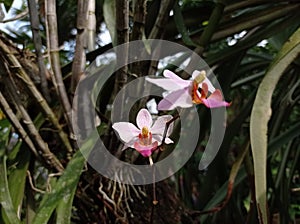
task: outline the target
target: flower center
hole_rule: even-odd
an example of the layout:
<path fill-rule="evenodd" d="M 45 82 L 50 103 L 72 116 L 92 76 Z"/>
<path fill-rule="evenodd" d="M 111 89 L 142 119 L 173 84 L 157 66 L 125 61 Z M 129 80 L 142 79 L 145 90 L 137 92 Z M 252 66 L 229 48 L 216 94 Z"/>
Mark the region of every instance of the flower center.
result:
<path fill-rule="evenodd" d="M 149 129 L 147 127 L 143 127 L 142 130 L 141 134 L 142 132 L 142 137 L 145 138 L 147 138 L 149 133 Z"/>
<path fill-rule="evenodd" d="M 146 146 L 152 144 L 152 134 L 147 127 L 143 127 L 140 134 L 139 135 L 139 141 L 141 145 L 145 145 Z"/>
<path fill-rule="evenodd" d="M 200 71 L 198 75 L 194 78 L 193 82 L 193 86 L 191 95 L 192 97 L 192 102 L 196 104 L 200 104 L 202 103 L 203 91 L 201 90 L 200 89 L 201 93 L 199 91 L 199 87 L 198 89 L 199 84 L 203 82 L 205 80 L 206 76 L 206 72 L 204 71 Z"/>
<path fill-rule="evenodd" d="M 196 104 L 200 104 L 202 103 L 201 96 L 199 94 L 198 88 L 198 84 L 194 79 L 193 84 L 192 92 L 191 94 L 192 98 L 192 102 Z"/>

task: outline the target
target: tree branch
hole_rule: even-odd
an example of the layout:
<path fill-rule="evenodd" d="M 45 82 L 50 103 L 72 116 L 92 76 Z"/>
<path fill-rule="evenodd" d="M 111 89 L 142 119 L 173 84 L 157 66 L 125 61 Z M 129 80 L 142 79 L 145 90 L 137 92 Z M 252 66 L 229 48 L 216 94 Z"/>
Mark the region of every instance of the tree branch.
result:
<path fill-rule="evenodd" d="M 123 44 L 129 42 L 129 0 L 120 0 L 116 1 L 116 16 L 117 36 L 117 45 Z M 123 86 L 127 81 L 127 76 L 128 68 L 127 64 L 128 58 L 128 47 L 124 46 L 122 49 L 117 51 L 117 62 L 119 65 L 123 65 L 123 66 L 117 73 L 115 87 L 115 91 L 118 92 Z"/>
<path fill-rule="evenodd" d="M 58 95 L 64 111 L 65 118 L 69 127 L 71 133 L 74 133 L 72 132 L 71 121 L 71 107 L 62 77 L 60 65 L 59 49 L 58 40 L 57 27 L 56 6 L 56 1 L 54 0 L 47 0 L 46 2 L 47 8 L 47 12 L 46 12 L 49 29 L 49 42 L 50 54 L 51 64 L 57 86 Z"/>
<path fill-rule="evenodd" d="M 133 23 L 132 36 L 132 40 L 141 40 L 145 34 L 145 22 L 147 13 L 146 8 L 146 6 L 147 0 L 136 0 L 135 3 L 134 8 Z"/>
<path fill-rule="evenodd" d="M 33 38 L 34 45 L 38 63 L 39 70 L 39 74 L 41 79 L 41 86 L 42 92 L 45 98 L 49 103 L 50 101 L 50 97 L 47 80 L 46 75 L 46 70 L 43 57 L 42 50 L 42 40 L 40 35 L 39 32 L 40 21 L 39 20 L 38 13 L 35 0 L 28 0 L 29 11 L 30 17 L 31 27 Z"/>
<path fill-rule="evenodd" d="M 64 168 L 60 162 L 54 154 L 49 150 L 48 146 L 44 141 L 40 135 L 38 131 L 34 125 L 29 115 L 23 105 L 19 96 L 20 92 L 17 88 L 15 84 L 9 69 L 7 65 L 4 63 L 5 68 L 6 66 L 7 77 L 6 75 L 5 80 L 8 90 L 8 92 L 12 101 L 21 114 L 24 123 L 28 130 L 30 135 L 35 143 L 41 151 L 42 155 L 49 165 L 55 168 L 58 172 L 63 172 Z"/>
<path fill-rule="evenodd" d="M 2 107 L 3 111 L 12 124 L 15 128 L 18 133 L 19 133 L 21 137 L 28 146 L 33 153 L 36 157 L 39 157 L 39 155 L 33 143 L 22 126 L 18 119 L 11 108 L 6 100 L 2 94 L 1 90 L 0 93 L 0 103 Z"/>
<path fill-rule="evenodd" d="M 214 33 L 215 32 L 222 17 L 225 5 L 221 2 L 217 2 L 215 7 L 209 19 L 209 21 L 208 25 L 204 30 L 200 38 L 198 44 L 197 42 L 195 43 L 199 46 L 193 51 L 197 54 L 193 54 L 189 63 L 187 67 L 187 72 L 184 72 L 183 77 L 186 78 L 190 76 L 187 73 L 191 74 L 199 62 L 198 55 L 202 55 L 205 48 L 209 43 Z"/>
<path fill-rule="evenodd" d="M 165 23 L 166 25 L 169 17 L 170 10 L 172 9 L 172 8 L 174 4 L 175 0 L 164 0 L 166 1 L 161 1 L 161 3 L 158 16 L 149 36 L 149 39 L 159 39 L 163 36 L 163 32 L 165 28 Z"/>
<path fill-rule="evenodd" d="M 95 0 L 89 0 L 88 9 L 88 16 L 87 29 L 88 33 L 87 42 L 88 42 L 87 44 L 88 50 L 89 52 L 95 50 L 95 45 L 96 38 L 95 40 L 96 32 L 96 19 L 95 12 L 96 4 Z"/>
<path fill-rule="evenodd" d="M 77 8 L 77 27 L 76 44 L 73 62 L 72 67 L 72 71 L 71 90 L 72 94 L 75 92 L 76 88 L 81 76 L 83 75 L 86 61 L 85 51 L 86 45 L 86 33 L 88 18 L 88 12 L 87 14 L 89 0 L 78 0 Z"/>
<path fill-rule="evenodd" d="M 116 1 L 116 10 L 117 41 L 117 45 L 119 45 L 130 42 L 129 41 L 129 0 L 120 0 Z M 123 67 L 116 72 L 116 79 L 114 88 L 114 92 L 113 96 L 115 96 L 127 81 L 128 65 L 127 67 L 128 57 L 128 46 L 124 45 L 123 46 L 125 47 L 118 48 L 116 53 L 117 57 L 117 64 L 123 66 Z"/>
<path fill-rule="evenodd" d="M 58 133 L 62 141 L 68 151 L 68 152 L 72 152 L 72 150 L 73 150 L 67 135 L 66 134 L 63 130 L 57 118 L 53 112 L 49 105 L 45 100 L 36 87 L 33 82 L 28 75 L 21 66 L 19 62 L 15 56 L 10 51 L 7 45 L 0 39 L 0 50 L 3 55 L 5 55 L 5 59 L 10 67 L 14 68 L 15 70 L 14 74 L 23 81 L 26 86 L 39 105 L 42 109 L 45 115 L 50 121 L 58 131 Z"/>
<path fill-rule="evenodd" d="M 145 22 L 147 13 L 146 8 L 146 6 L 147 0 L 137 0 L 136 2 L 135 0 L 133 19 L 133 26 L 132 30 L 131 39 L 132 41 L 137 40 L 141 40 L 145 39 Z M 131 70 L 130 68 L 131 73 L 136 75 L 139 77 L 146 73 L 148 71 L 149 63 L 150 62 L 144 61 L 137 61 L 131 65 Z M 134 52 L 136 53 L 136 57 L 141 57 L 141 52 Z"/>

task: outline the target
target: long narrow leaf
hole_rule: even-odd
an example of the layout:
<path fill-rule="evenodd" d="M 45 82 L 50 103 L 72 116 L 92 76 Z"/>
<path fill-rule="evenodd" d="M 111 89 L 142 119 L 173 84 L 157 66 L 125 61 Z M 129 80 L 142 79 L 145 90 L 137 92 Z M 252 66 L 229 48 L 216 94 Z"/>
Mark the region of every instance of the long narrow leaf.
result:
<path fill-rule="evenodd" d="M 73 157 L 68 164 L 68 165 L 63 174 L 59 179 L 55 185 L 54 189 L 50 193 L 45 195 L 38 210 L 34 219 L 32 223 L 35 224 L 46 224 L 51 216 L 53 212 L 58 206 L 63 199 L 67 205 L 64 206 L 72 206 L 72 203 L 74 195 L 83 167 L 85 163 L 85 158 L 81 152 L 84 152 L 85 156 L 89 154 L 95 144 L 95 135 L 99 134 L 96 132 L 92 134 L 92 137 L 85 142 L 82 147 L 81 150 L 76 152 Z M 69 223 L 71 216 L 71 208 L 68 207 L 67 216 L 57 218 L 60 220 L 64 220 L 64 223 Z M 59 212 L 60 216 L 63 213 Z M 100 132 L 104 130 L 101 129 Z"/>
<path fill-rule="evenodd" d="M 8 186 L 7 176 L 6 161 L 6 155 L 2 156 L 0 163 L 0 201 L 1 205 L 3 208 L 8 219 L 7 223 L 16 224 L 20 223 L 20 221 L 17 216 L 17 214 L 14 208 L 12 200 L 10 194 Z"/>
<path fill-rule="evenodd" d="M 267 138 L 268 124 L 271 114 L 271 101 L 274 90 L 279 79 L 289 64 L 293 61 L 300 51 L 300 29 L 298 29 L 284 45 L 278 55 L 273 62 L 266 74 L 259 87 L 253 107 L 250 120 L 250 136 L 254 163 L 255 181 L 255 186 L 257 205 L 260 223 L 264 224 L 268 223 L 267 208 L 267 200 L 266 195 L 267 191 L 266 178 L 267 146 Z"/>
<path fill-rule="evenodd" d="M 18 160 L 16 167 L 10 172 L 8 180 L 9 191 L 11 195 L 13 205 L 15 210 L 17 211 L 18 215 L 20 215 L 22 207 L 22 203 L 24 196 L 25 187 L 27 171 L 29 165 L 30 157 L 30 153 L 28 149 L 23 144 L 22 148 L 21 143 L 16 146 L 19 147 L 19 151 Z"/>

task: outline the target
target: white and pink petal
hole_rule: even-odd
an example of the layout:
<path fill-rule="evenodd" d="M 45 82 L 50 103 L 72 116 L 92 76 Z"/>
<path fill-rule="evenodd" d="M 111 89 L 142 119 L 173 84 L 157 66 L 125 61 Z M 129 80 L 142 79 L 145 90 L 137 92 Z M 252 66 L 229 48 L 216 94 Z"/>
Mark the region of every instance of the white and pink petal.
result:
<path fill-rule="evenodd" d="M 148 129 L 152 126 L 153 120 L 152 122 L 152 117 L 148 110 L 146 109 L 141 109 L 138 113 L 136 118 L 136 122 L 139 129 L 142 130 L 143 127 L 147 127 Z"/>
<path fill-rule="evenodd" d="M 174 80 L 167 78 L 152 78 L 146 77 L 146 81 L 147 81 L 160 87 L 167 91 L 176 91 L 176 90 L 184 88 L 190 85 L 191 81 L 187 81 L 188 83 L 181 84 L 177 82 Z"/>
<path fill-rule="evenodd" d="M 160 144 L 162 143 L 162 141 L 163 135 L 153 135 L 152 138 Z M 168 137 L 166 137 L 164 142 L 165 144 L 169 144 L 174 143 L 173 140 L 172 140 Z"/>
<path fill-rule="evenodd" d="M 170 115 L 162 115 L 164 116 L 159 116 L 151 128 L 151 132 L 153 135 L 158 134 L 159 134 L 163 135 L 166 125 L 166 123 L 172 119 L 173 117 Z M 169 128 L 168 131 L 170 128 L 169 126 Z"/>
<path fill-rule="evenodd" d="M 139 135 L 140 131 L 136 126 L 131 123 L 127 122 L 115 122 L 112 127 L 117 133 L 121 141 L 126 144 L 134 140 Z"/>
<path fill-rule="evenodd" d="M 172 92 L 165 97 L 159 102 L 158 106 L 158 110 L 172 110 L 176 108 L 176 107 L 180 107 L 187 108 L 193 106 L 192 98 L 190 92 L 190 88 L 186 88 L 182 89 Z"/>
<path fill-rule="evenodd" d="M 152 152 L 156 150 L 158 146 L 158 142 L 154 141 L 156 142 L 154 142 L 150 145 L 144 146 L 146 145 L 141 145 L 139 142 L 135 142 L 134 145 L 134 147 L 142 156 L 147 157 L 151 156 Z"/>
<path fill-rule="evenodd" d="M 225 107 L 230 106 L 230 103 L 223 101 L 223 97 L 221 91 L 217 89 L 215 92 L 214 92 L 206 99 L 204 99 L 203 97 L 202 102 L 206 107 L 210 108 Z"/>
<path fill-rule="evenodd" d="M 169 70 L 164 70 L 163 75 L 164 77 L 168 78 L 173 81 L 178 85 L 182 87 L 183 88 L 184 88 L 190 85 L 191 84 L 191 80 L 185 80 L 180 77 L 171 71 Z"/>

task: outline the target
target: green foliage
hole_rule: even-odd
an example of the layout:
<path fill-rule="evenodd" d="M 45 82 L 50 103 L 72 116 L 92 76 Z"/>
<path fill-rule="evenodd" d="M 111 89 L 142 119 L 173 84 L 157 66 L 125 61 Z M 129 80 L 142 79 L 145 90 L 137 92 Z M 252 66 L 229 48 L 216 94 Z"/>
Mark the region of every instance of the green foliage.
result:
<path fill-rule="evenodd" d="M 267 180 L 266 176 L 267 160 L 267 125 L 271 115 L 271 100 L 276 84 L 289 64 L 291 64 L 300 51 L 300 28 L 291 37 L 282 48 L 275 59 L 260 85 L 258 91 L 251 115 L 250 126 L 250 132 L 254 166 L 255 178 L 255 185 L 257 205 L 260 215 L 260 223 L 268 223 L 267 208 Z M 283 172 L 283 168 L 286 160 L 283 159 L 281 168 L 279 172 Z M 285 154 L 285 159 L 288 154 Z M 289 154 L 289 151 L 285 152 Z"/>
<path fill-rule="evenodd" d="M 1 223 L 54 223 L 111 223 L 118 222 L 139 223 L 162 223 L 177 223 L 176 214 L 187 219 L 186 223 L 198 220 L 202 223 L 240 223 L 255 224 L 259 222 L 266 224 L 269 212 L 271 220 L 276 217 L 283 223 L 297 222 L 300 217 L 299 201 L 300 118 L 299 43 L 299 4 L 294 1 L 225 1 L 226 5 L 219 1 L 184 0 L 174 1 L 168 22 L 160 26 L 163 38 L 183 45 L 200 52 L 217 77 L 226 100 L 232 103 L 227 110 L 228 122 L 224 140 L 215 160 L 205 171 L 199 173 L 198 166 L 210 133 L 210 112 L 199 106 L 198 111 L 201 122 L 201 131 L 197 148 L 193 156 L 177 174 L 166 181 L 157 184 L 157 194 L 160 198 L 157 207 L 152 207 L 152 191 L 146 186 L 130 186 L 113 182 L 99 175 L 89 167 L 74 141 L 73 148 L 77 150 L 73 155 L 66 151 L 53 125 L 43 114 L 39 104 L 29 95 L 29 101 L 24 104 L 42 138 L 50 149 L 59 159 L 66 169 L 57 177 L 53 168 L 42 156 L 37 143 L 33 141 L 39 155 L 35 157 L 21 135 L 15 136 L 19 131 L 1 112 L 0 117 L 0 181 Z M 88 60 L 87 65 L 93 65 L 87 69 L 85 82 L 91 82 L 90 96 L 101 121 L 98 133 L 112 153 L 120 159 L 134 164 L 143 164 L 145 160 L 130 151 L 123 153 L 116 137 L 110 126 L 111 103 L 114 99 L 113 90 L 116 80 L 115 75 L 105 81 L 101 75 L 102 71 L 112 72 L 117 64 L 103 53 L 114 44 L 117 35 L 116 18 L 119 12 L 114 5 L 115 1 L 103 0 L 97 2 L 96 12 L 97 18 L 96 38 L 98 42 L 97 49 L 86 54 Z M 64 84 L 71 100 L 74 94 L 70 92 L 71 63 L 76 49 L 75 35 L 83 31 L 76 28 L 77 1 L 57 0 L 58 38 L 59 45 L 66 47 L 60 51 L 60 65 L 67 65 L 63 68 Z M 38 76 L 33 40 L 28 15 L 17 20 L 23 23 L 17 31 L 12 25 L 8 34 L 1 34 L 0 38 L 12 41 L 15 45 L 9 47 L 17 58 L 21 66 L 32 76 Z M 49 105 L 70 139 L 74 138 L 63 115 L 63 107 L 57 96 L 56 84 L 52 79 L 52 69 L 48 69 L 47 73 L 48 86 L 52 99 Z M 147 1 L 145 24 L 140 24 L 144 42 L 152 28 L 157 28 L 154 22 L 159 16 L 160 5 L 170 1 Z M 43 1 L 39 1 L 40 33 L 42 40 L 43 60 L 47 68 L 52 67 L 47 53 L 49 37 L 46 31 L 46 13 L 44 9 Z M 171 60 L 162 59 L 164 67 L 159 69 L 157 73 L 164 69 L 181 70 L 171 64 L 172 60 L 184 68 L 190 56 L 185 51 L 180 56 L 168 55 Z M 155 62 L 128 65 L 128 80 L 134 79 L 136 68 L 143 70 L 144 75 L 156 73 Z M 27 121 L 23 119 L 19 110 L 9 97 L 9 94 L 4 94 L 12 110 L 1 107 L 6 115 L 13 113 L 25 128 Z M 27 96 L 27 83 L 16 77 L 19 68 L 8 66 L 21 95 Z M 129 1 L 129 31 L 133 30 L 133 20 L 141 17 L 134 17 L 133 5 L 140 1 Z M 0 49 L 0 73 L 6 74 L 5 65 L 6 61 L 5 52 Z M 109 33 L 114 43 L 103 46 L 102 37 L 103 32 Z M 92 148 L 93 142 L 88 140 L 81 149 L 86 156 Z M 5 76 L 1 74 L 0 91 L 6 93 L 6 84 L 3 80 Z M 12 0 L 3 0 L 6 10 L 11 9 Z M 156 158 L 162 159 L 169 153 L 168 149 Z M 179 208 L 165 206 L 169 200 Z M 24 128 L 31 141 L 36 139 Z M 24 13 L 24 6 L 14 14 Z M 92 61 L 98 56 L 98 66 Z M 251 137 L 250 151 L 246 148 Z M 259 213 L 255 205 L 255 200 L 258 204 Z M 175 139 L 179 134 L 173 133 Z M 41 89 L 40 82 L 36 86 Z"/>
<path fill-rule="evenodd" d="M 9 11 L 13 3 L 13 0 L 2 0 L 1 3 L 3 3 L 7 12 Z"/>

